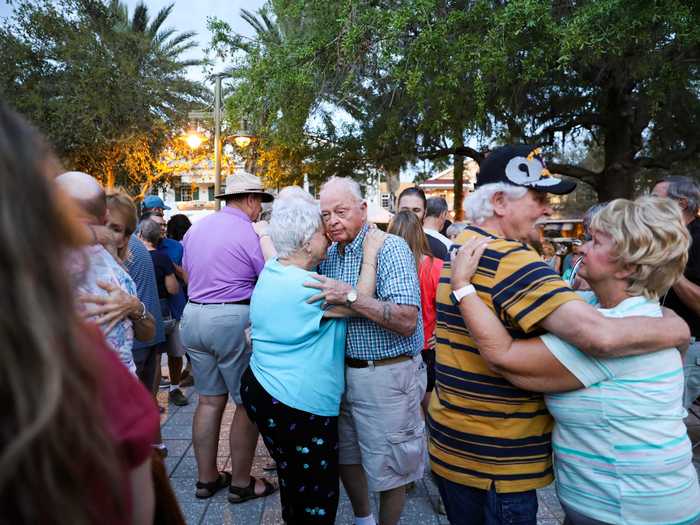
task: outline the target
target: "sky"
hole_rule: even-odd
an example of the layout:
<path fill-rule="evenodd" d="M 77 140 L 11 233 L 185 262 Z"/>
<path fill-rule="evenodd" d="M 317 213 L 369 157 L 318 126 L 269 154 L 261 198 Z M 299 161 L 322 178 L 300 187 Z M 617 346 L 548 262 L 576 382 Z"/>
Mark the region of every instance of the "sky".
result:
<path fill-rule="evenodd" d="M 174 28 L 179 31 L 195 31 L 197 35 L 195 40 L 199 42 L 199 49 L 190 54 L 192 58 L 202 58 L 209 41 L 209 35 L 206 25 L 208 17 L 215 16 L 227 22 L 235 32 L 251 36 L 253 32 L 250 27 L 239 15 L 242 7 L 250 11 L 255 11 L 263 5 L 264 0 L 196 0 L 192 1 L 182 0 L 144 0 L 149 9 L 152 18 L 162 8 L 174 2 L 175 7 L 166 21 L 165 26 Z M 191 68 L 188 73 L 190 77 L 196 80 L 203 80 L 203 73 L 199 67 Z M 11 8 L 5 0 L 0 0 L 0 18 L 10 14 Z M 128 6 L 131 13 L 140 0 L 123 0 Z M 216 64 L 215 71 L 223 68 L 220 64 Z"/>

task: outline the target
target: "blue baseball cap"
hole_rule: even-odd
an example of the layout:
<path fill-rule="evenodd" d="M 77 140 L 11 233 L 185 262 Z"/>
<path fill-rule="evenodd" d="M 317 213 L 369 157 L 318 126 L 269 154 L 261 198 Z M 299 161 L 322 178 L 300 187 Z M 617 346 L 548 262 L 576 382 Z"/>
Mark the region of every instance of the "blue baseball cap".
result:
<path fill-rule="evenodd" d="M 148 195 L 143 201 L 143 209 L 157 209 L 170 210 L 170 207 L 166 206 L 162 199 L 158 196 L 152 195 Z"/>

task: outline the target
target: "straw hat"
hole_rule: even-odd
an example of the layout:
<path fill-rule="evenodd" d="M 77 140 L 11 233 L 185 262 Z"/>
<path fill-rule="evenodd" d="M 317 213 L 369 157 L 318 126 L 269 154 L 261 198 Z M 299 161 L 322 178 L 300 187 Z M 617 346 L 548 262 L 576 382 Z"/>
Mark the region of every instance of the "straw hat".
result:
<path fill-rule="evenodd" d="M 260 178 L 244 171 L 240 171 L 236 174 L 227 176 L 224 192 L 215 196 L 215 198 L 222 199 L 235 195 L 246 194 L 260 194 L 263 202 L 270 202 L 274 200 L 274 195 L 265 191 L 262 182 Z"/>

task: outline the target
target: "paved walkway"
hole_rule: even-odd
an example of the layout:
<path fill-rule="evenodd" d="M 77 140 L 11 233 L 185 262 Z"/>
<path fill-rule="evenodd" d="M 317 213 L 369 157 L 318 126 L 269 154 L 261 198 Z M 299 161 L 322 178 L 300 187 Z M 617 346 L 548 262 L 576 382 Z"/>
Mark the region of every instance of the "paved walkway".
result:
<path fill-rule="evenodd" d="M 166 412 L 161 417 L 162 434 L 169 451 L 166 464 L 173 488 L 189 525 L 271 525 L 282 524 L 279 494 L 237 505 L 228 504 L 226 491 L 222 491 L 210 499 L 200 501 L 194 497 L 194 487 L 196 480 L 196 467 L 191 438 L 191 427 L 197 396 L 192 389 L 186 389 L 190 404 L 184 408 L 169 404 Z M 409 494 L 401 521 L 401 525 L 429 525 L 448 524 L 447 519 L 435 512 L 438 491 L 431 479 L 426 476 Z M 560 525 L 563 521 L 563 514 L 553 489 L 549 487 L 538 492 L 540 503 L 538 525 Z M 228 440 L 228 429 L 233 416 L 235 406 L 230 402 L 224 414 L 219 446 L 219 468 L 230 468 Z M 353 513 L 348 499 L 341 487 L 341 496 L 336 524 L 352 525 Z M 259 441 L 253 467 L 253 475 L 258 476 L 265 474 L 262 468 L 269 460 L 265 446 Z M 167 390 L 159 392 L 159 400 L 162 406 L 167 406 Z M 375 496 L 373 504 L 376 517 L 377 500 Z"/>
<path fill-rule="evenodd" d="M 200 501 L 194 497 L 194 487 L 196 479 L 196 467 L 191 438 L 192 417 L 198 397 L 191 388 L 186 390 L 191 404 L 182 408 L 169 404 L 166 412 L 161 416 L 162 434 L 169 451 L 166 464 L 173 488 L 189 525 L 271 525 L 282 524 L 279 494 L 237 505 L 228 504 L 226 490 L 209 499 Z M 427 475 L 409 494 L 401 521 L 402 525 L 438 525 L 448 524 L 447 519 L 434 511 L 438 490 Z M 563 513 L 553 488 L 548 487 L 538 491 L 539 504 L 538 525 L 559 525 L 563 523 Z M 228 429 L 234 413 L 234 405 L 230 402 L 224 414 L 219 447 L 219 468 L 230 468 L 228 440 Z M 350 503 L 341 486 L 341 497 L 336 524 L 347 525 L 353 524 Z M 262 468 L 269 460 L 265 446 L 259 441 L 253 467 L 253 475 L 258 476 L 264 475 Z M 700 441 L 700 419 L 691 414 L 687 422 L 690 436 L 694 443 Z M 167 390 L 159 392 L 159 401 L 164 407 L 167 403 Z M 695 452 L 695 466 L 700 467 L 700 446 Z M 377 500 L 375 496 L 373 506 L 376 517 Z"/>

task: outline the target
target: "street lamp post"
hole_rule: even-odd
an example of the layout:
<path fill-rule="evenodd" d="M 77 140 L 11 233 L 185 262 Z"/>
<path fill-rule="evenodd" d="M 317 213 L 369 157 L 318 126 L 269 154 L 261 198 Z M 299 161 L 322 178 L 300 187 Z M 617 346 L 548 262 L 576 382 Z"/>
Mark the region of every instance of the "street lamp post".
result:
<path fill-rule="evenodd" d="M 187 115 L 191 119 L 198 119 L 213 120 L 214 126 L 214 191 L 216 196 L 221 193 L 221 157 L 222 153 L 221 132 L 222 115 L 221 100 L 221 94 L 222 78 L 228 76 L 224 73 L 219 73 L 214 76 L 215 83 L 214 88 L 214 108 L 213 112 L 201 111 L 192 111 Z M 215 209 L 220 210 L 220 199 L 215 199 Z M 188 144 L 194 145 L 194 140 L 190 141 L 188 137 Z M 194 149 L 200 145 L 196 143 L 193 148 Z"/>
<path fill-rule="evenodd" d="M 222 151 L 221 136 L 221 84 L 223 74 L 217 74 L 215 77 L 215 87 L 214 94 L 215 98 L 214 105 L 214 122 L 215 132 L 214 143 L 215 147 L 214 170 L 214 194 L 218 196 L 221 192 L 221 155 Z M 220 209 L 221 199 L 215 199 L 215 208 L 217 211 Z"/>
<path fill-rule="evenodd" d="M 214 92 L 214 112 L 193 111 L 188 114 L 189 118 L 194 119 L 213 119 L 214 125 L 214 189 L 215 195 L 221 194 L 221 166 L 222 146 L 221 134 L 222 112 L 221 104 L 222 102 L 222 78 L 228 76 L 226 73 L 219 73 L 214 76 L 215 81 Z M 234 137 L 234 141 L 239 148 L 243 149 L 249 145 L 255 136 L 248 131 L 245 121 L 241 121 L 241 125 Z M 216 198 L 215 207 L 216 211 L 220 209 L 221 201 Z M 188 137 L 187 141 L 195 150 L 199 143 L 193 146 L 194 140 L 193 138 L 192 143 Z"/>

